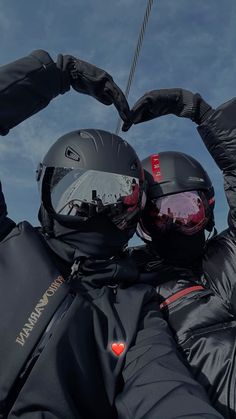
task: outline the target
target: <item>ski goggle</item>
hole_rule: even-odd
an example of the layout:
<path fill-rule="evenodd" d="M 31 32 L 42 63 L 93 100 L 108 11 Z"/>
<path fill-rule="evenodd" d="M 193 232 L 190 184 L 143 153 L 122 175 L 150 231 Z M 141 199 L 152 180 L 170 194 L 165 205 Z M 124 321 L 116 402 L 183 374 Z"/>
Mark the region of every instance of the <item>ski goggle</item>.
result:
<path fill-rule="evenodd" d="M 199 231 L 202 230 L 209 220 L 208 213 L 209 204 L 203 192 L 199 191 L 188 191 L 165 196 L 152 200 L 149 206 L 148 211 L 151 223 L 154 224 L 156 229 L 161 233 L 165 233 L 171 230 L 177 230 L 185 234 L 190 235 L 194 234 Z"/>
<path fill-rule="evenodd" d="M 46 168 L 46 171 L 51 171 L 51 175 L 46 176 L 50 192 L 51 206 L 56 214 L 71 217 L 80 217 L 80 221 L 85 221 L 95 215 L 101 213 L 106 215 L 121 229 L 126 228 L 128 222 L 140 213 L 140 209 L 144 206 L 143 197 L 143 185 L 141 185 L 138 178 L 107 172 L 91 170 L 64 168 Z"/>

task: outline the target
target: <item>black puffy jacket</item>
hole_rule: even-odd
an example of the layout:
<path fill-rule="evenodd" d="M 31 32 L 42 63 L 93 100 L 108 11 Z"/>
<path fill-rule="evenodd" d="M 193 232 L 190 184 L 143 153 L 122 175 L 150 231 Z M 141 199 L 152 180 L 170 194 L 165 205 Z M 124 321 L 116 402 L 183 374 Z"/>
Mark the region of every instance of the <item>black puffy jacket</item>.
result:
<path fill-rule="evenodd" d="M 147 245 L 137 248 L 132 252 L 142 273 L 143 281 L 151 283 L 156 286 L 162 311 L 172 330 L 180 350 L 187 360 L 195 377 L 206 389 L 212 403 L 225 418 L 236 418 L 236 271 L 236 98 L 219 107 L 198 129 L 206 146 L 223 174 L 225 191 L 230 209 L 228 218 L 229 228 L 209 241 L 201 264 L 193 269 L 186 269 L 175 266 L 167 266 Z"/>
<path fill-rule="evenodd" d="M 66 280 L 70 267 L 49 249 L 43 236 L 26 221 L 16 226 L 7 218 L 4 198 L 0 190 L 0 238 L 0 342 L 0 417 L 31 419 L 74 419 L 118 418 L 123 419 L 222 418 L 210 405 L 205 393 L 200 385 L 195 381 L 177 353 L 174 340 L 159 310 L 155 291 L 152 287 L 141 284 L 128 285 L 131 274 L 123 258 L 107 263 L 87 260 L 80 269 L 80 273 L 70 283 Z M 60 79 L 55 65 L 47 53 L 40 51 L 30 56 L 4 67 L 0 68 L 0 129 L 3 134 L 16 124 L 43 107 L 60 91 Z"/>

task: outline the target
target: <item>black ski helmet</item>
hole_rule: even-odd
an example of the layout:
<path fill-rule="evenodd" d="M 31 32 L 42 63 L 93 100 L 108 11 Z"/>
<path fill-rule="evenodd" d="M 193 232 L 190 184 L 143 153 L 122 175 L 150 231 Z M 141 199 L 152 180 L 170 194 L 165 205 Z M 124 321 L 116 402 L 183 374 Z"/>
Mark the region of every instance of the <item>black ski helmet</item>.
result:
<path fill-rule="evenodd" d="M 169 195 L 189 191 L 199 191 L 203 192 L 207 202 L 207 209 L 206 207 L 208 221 L 204 228 L 210 232 L 214 226 L 214 189 L 207 173 L 198 161 L 185 153 L 173 151 L 167 151 L 157 154 L 153 154 L 144 159 L 142 162 L 147 183 L 147 205 L 138 224 L 137 233 L 144 241 L 152 241 L 152 231 L 146 226 L 149 224 L 148 219 L 150 215 L 148 208 L 148 202 Z"/>
<path fill-rule="evenodd" d="M 39 214 L 39 219 L 45 232 L 53 235 L 53 220 L 66 227 L 79 230 L 82 223 L 99 213 L 107 215 L 118 228 L 134 232 L 144 201 L 144 173 L 140 162 L 133 148 L 125 141 L 116 135 L 106 131 L 91 129 L 83 129 L 68 133 L 59 138 L 51 147 L 38 167 L 37 172 L 37 178 L 41 195 L 41 206 Z"/>

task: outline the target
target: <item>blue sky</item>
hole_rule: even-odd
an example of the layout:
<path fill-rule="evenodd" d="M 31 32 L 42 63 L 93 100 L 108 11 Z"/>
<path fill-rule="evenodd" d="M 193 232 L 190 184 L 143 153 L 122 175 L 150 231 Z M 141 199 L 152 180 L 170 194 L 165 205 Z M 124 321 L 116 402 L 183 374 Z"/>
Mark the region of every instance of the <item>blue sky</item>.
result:
<path fill-rule="evenodd" d="M 154 3 L 129 99 L 131 105 L 148 90 L 172 87 L 182 87 L 201 94 L 214 108 L 235 96 L 236 88 L 236 4 L 235 0 L 154 0 Z M 5 64 L 40 48 L 47 50 L 55 60 L 58 53 L 72 54 L 107 70 L 121 88 L 125 89 L 131 62 L 147 2 L 143 0 L 41 0 L 40 2 L 0 0 L 0 65 Z M 118 116 L 115 108 L 105 106 L 91 98 L 72 91 L 62 96 L 58 97 L 44 110 L 12 130 L 7 137 L 2 137 L 0 141 L 0 175 L 8 205 L 9 216 L 18 221 L 26 219 L 36 225 L 39 200 L 34 174 L 37 164 L 50 146 L 58 137 L 66 132 L 80 128 L 98 128 L 115 131 Z M 220 172 L 206 150 L 197 132 L 196 127 L 191 121 L 171 116 L 167 116 L 134 127 L 127 133 L 122 136 L 134 146 L 140 158 L 145 158 L 149 153 L 167 150 L 183 151 L 192 155 L 201 162 L 210 175 L 216 190 L 216 220 L 219 231 L 227 224 L 227 206 L 223 191 L 223 184 Z"/>

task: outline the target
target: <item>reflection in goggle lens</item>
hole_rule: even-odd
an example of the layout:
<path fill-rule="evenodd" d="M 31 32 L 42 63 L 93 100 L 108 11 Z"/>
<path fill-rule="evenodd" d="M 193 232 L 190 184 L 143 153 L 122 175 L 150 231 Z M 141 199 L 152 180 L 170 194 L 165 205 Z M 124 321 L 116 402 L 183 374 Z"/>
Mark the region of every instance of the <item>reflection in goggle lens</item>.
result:
<path fill-rule="evenodd" d="M 149 214 L 153 223 L 160 232 L 164 233 L 172 229 L 178 230 L 185 234 L 193 234 L 196 232 L 201 230 L 206 224 L 208 220 L 206 213 L 207 201 L 203 193 L 195 191 L 187 191 L 185 192 L 169 195 L 153 200 L 149 209 Z"/>
<path fill-rule="evenodd" d="M 125 228 L 128 220 L 135 216 L 135 212 L 139 212 L 139 206 L 141 194 L 139 182 L 139 179 L 132 177 L 123 175 L 92 170 L 55 168 L 51 181 L 51 200 L 52 206 L 55 212 L 60 215 L 83 217 L 84 220 L 98 213 L 103 213 L 109 216 L 116 225 L 121 229 Z"/>

